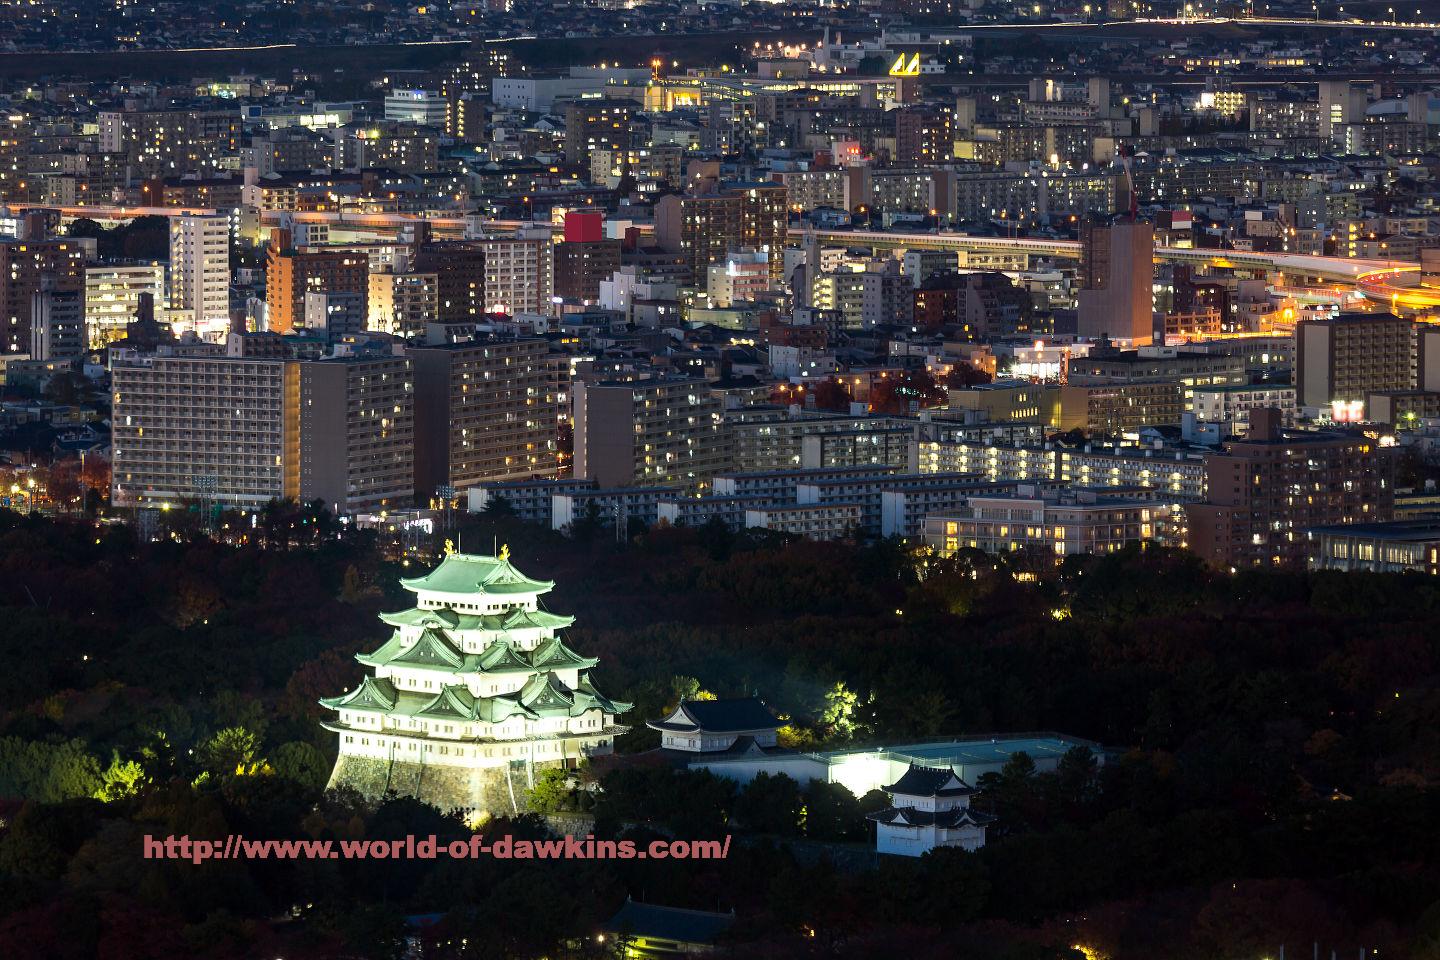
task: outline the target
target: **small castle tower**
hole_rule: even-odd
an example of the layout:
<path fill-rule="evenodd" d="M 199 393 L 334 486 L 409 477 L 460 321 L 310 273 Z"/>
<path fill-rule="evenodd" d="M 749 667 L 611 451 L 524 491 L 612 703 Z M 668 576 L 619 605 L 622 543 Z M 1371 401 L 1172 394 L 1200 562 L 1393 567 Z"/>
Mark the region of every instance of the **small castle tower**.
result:
<path fill-rule="evenodd" d="M 972 852 L 984 846 L 987 825 L 995 818 L 970 810 L 970 799 L 977 791 L 955 775 L 952 769 L 911 765 L 898 781 L 882 788 L 891 798 L 892 807 L 866 815 L 877 824 L 877 852 L 906 856 L 920 856 L 937 847 L 960 847 Z"/>

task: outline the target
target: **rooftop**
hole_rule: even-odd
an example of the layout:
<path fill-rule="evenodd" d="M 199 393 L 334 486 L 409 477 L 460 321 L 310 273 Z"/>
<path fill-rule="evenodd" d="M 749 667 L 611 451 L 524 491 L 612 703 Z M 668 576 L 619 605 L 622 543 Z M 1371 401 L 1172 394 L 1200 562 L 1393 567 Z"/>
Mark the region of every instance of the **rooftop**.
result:
<path fill-rule="evenodd" d="M 604 929 L 618 934 L 662 939 L 685 943 L 712 943 L 732 925 L 735 918 L 733 913 L 716 913 L 705 911 L 668 907 L 638 902 L 628 899 L 620 910 L 604 925 Z"/>
<path fill-rule="evenodd" d="M 407 590 L 457 594 L 522 594 L 548 591 L 554 585 L 552 581 L 536 581 L 524 575 L 509 562 L 508 548 L 496 556 L 449 553 L 438 567 L 422 577 L 401 580 L 402 584 Z"/>
<path fill-rule="evenodd" d="M 1034 759 L 1058 758 L 1075 746 L 1085 746 L 1098 753 L 1102 748 L 1098 743 L 1058 733 L 1040 732 L 1028 734 L 1003 736 L 981 736 L 958 738 L 948 741 L 934 741 L 828 752 L 816 755 L 830 765 L 853 757 L 871 754 L 884 754 L 890 759 L 916 763 L 926 766 L 1003 763 L 1022 751 Z"/>
<path fill-rule="evenodd" d="M 663 721 L 648 723 L 652 728 L 663 730 L 701 730 L 714 733 L 719 733 L 774 729 L 781 723 L 757 697 L 682 701 L 675 711 Z"/>

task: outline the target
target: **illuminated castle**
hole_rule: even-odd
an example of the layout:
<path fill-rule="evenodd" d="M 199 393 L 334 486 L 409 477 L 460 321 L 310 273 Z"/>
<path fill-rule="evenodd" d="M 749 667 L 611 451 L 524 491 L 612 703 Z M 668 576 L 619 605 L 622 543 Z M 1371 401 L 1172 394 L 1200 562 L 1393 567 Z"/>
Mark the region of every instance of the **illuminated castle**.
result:
<path fill-rule="evenodd" d="M 496 557 L 449 552 L 438 567 L 424 576 L 400 582 L 416 596 L 413 608 L 380 616 L 395 632 L 377 649 L 356 658 L 373 671 L 346 695 L 319 701 L 337 715 L 323 725 L 339 735 L 339 756 L 329 786 L 351 786 L 372 799 L 388 792 L 418 797 L 444 809 L 515 811 L 524 789 L 533 784 L 535 765 L 571 766 L 584 757 L 611 752 L 615 736 L 627 730 L 613 721 L 631 705 L 609 700 L 594 687 L 588 674 L 598 661 L 573 652 L 556 633 L 575 620 L 543 610 L 540 598 L 553 588 L 553 582 L 532 580 L 515 568 L 505 547 Z"/>

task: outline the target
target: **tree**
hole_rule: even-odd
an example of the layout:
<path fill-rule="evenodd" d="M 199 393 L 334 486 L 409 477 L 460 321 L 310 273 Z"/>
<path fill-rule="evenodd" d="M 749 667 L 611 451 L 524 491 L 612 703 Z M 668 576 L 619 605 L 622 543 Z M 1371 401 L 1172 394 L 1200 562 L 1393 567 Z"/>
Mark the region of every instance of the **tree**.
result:
<path fill-rule="evenodd" d="M 799 833 L 802 815 L 802 801 L 799 786 L 793 779 L 783 774 L 772 775 L 762 772 L 742 788 L 735 804 L 735 817 L 750 830 L 790 837 Z"/>
<path fill-rule="evenodd" d="M 244 775 L 260 772 L 265 762 L 259 757 L 259 743 L 257 735 L 242 727 L 228 727 L 217 732 L 199 751 L 199 759 L 205 771 L 217 776 Z"/>
<path fill-rule="evenodd" d="M 141 764 L 133 760 L 122 760 L 117 752 L 112 754 L 111 763 L 101 775 L 101 785 L 95 794 L 96 798 L 107 802 L 111 802 L 135 795 L 149 780 Z"/>
<path fill-rule="evenodd" d="M 506 518 L 515 516 L 515 508 L 510 499 L 502 495 L 492 495 L 487 500 L 485 508 L 481 511 L 484 515 L 494 518 Z"/>
<path fill-rule="evenodd" d="M 886 376 L 872 382 L 869 406 L 872 411 L 878 413 L 905 414 L 914 409 L 921 409 L 945 404 L 949 395 L 927 370 L 917 368 L 902 371 L 893 376 Z"/>
<path fill-rule="evenodd" d="M 856 718 L 859 697 L 840 680 L 825 694 L 826 706 L 821 718 L 821 723 L 829 732 L 830 737 L 840 740 L 850 740 L 859 729 Z"/>
<path fill-rule="evenodd" d="M 572 808 L 574 792 L 569 771 L 559 768 L 543 768 L 536 777 L 534 786 L 528 791 L 526 807 L 531 810 L 543 813 L 553 813 Z"/>
<path fill-rule="evenodd" d="M 807 783 L 803 793 L 805 834 L 810 838 L 820 840 L 843 840 L 861 837 L 865 834 L 865 823 L 858 799 L 842 784 L 813 779 Z"/>
<path fill-rule="evenodd" d="M 329 777 L 331 766 L 324 753 L 312 744 L 302 741 L 292 741 L 280 745 L 275 751 L 272 765 L 277 775 L 316 791 L 324 787 Z"/>
<path fill-rule="evenodd" d="M 947 387 L 964 388 L 990 383 L 993 379 L 991 375 L 967 362 L 956 362 L 947 376 L 945 382 Z"/>

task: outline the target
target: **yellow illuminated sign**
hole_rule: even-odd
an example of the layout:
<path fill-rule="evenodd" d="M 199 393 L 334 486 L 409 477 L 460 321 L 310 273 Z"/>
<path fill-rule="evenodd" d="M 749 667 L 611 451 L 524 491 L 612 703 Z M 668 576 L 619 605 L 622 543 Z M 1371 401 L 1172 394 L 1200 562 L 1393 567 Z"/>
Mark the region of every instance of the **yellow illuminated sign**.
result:
<path fill-rule="evenodd" d="M 910 54 L 907 61 L 907 54 L 901 53 L 889 70 L 889 75 L 893 77 L 917 77 L 921 75 L 920 60 L 920 53 Z"/>

